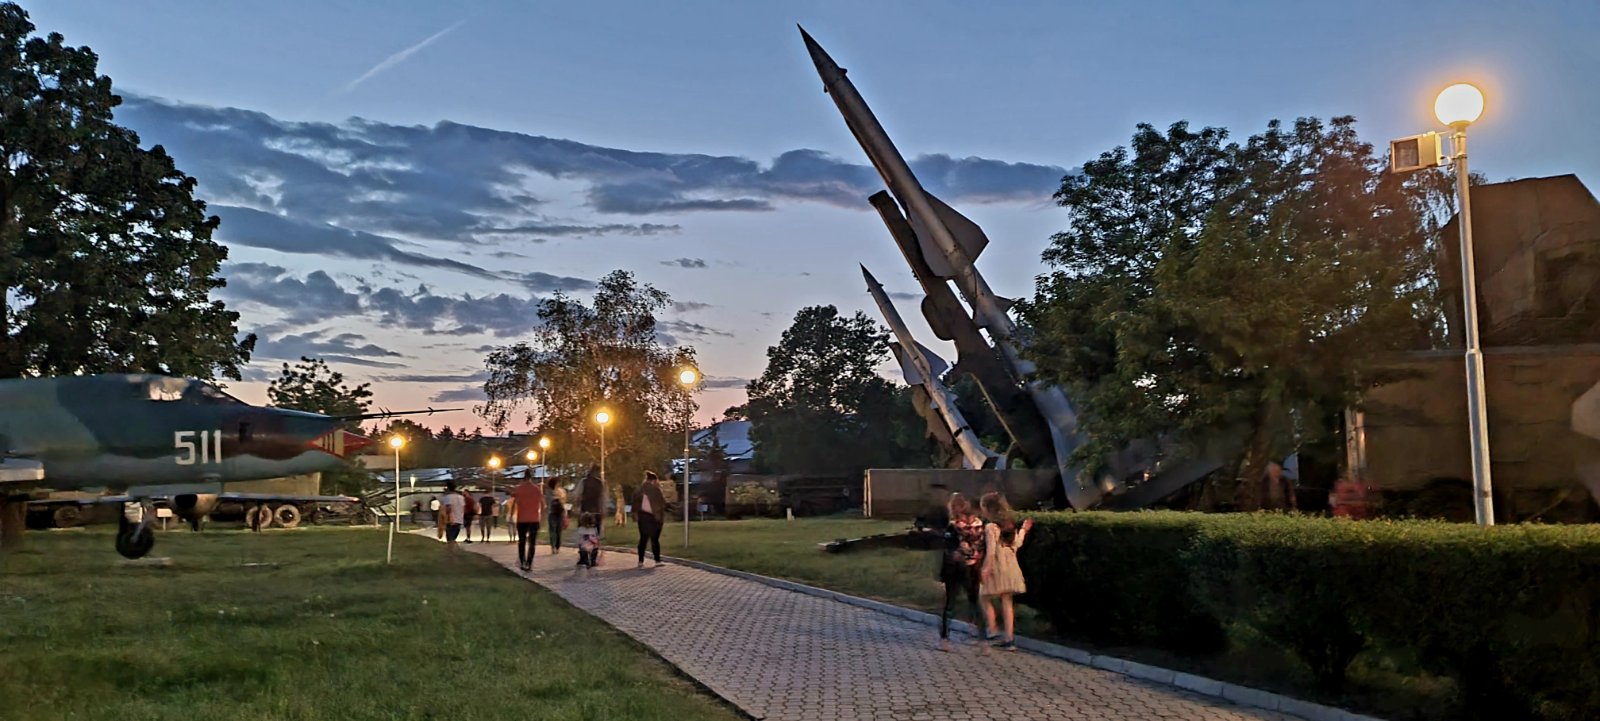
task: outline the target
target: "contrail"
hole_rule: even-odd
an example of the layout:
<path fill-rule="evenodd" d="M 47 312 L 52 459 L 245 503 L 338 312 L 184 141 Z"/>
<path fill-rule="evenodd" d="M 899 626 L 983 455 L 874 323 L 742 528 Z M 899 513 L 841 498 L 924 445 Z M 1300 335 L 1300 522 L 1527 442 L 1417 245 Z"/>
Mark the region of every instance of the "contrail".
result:
<path fill-rule="evenodd" d="M 468 20 L 465 18 L 457 22 L 411 46 L 393 54 L 375 65 L 360 76 L 342 87 L 339 92 L 344 93 L 349 92 L 365 81 L 403 62 L 412 55 L 423 49 L 464 24 Z"/>

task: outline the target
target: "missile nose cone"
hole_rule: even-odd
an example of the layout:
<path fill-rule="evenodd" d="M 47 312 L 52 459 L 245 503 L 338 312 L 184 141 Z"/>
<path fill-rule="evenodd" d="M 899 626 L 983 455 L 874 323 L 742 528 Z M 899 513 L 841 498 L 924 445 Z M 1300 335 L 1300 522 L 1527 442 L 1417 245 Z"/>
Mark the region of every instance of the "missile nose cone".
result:
<path fill-rule="evenodd" d="M 843 76 L 845 72 L 843 68 L 840 68 L 821 46 L 807 33 L 803 27 L 796 25 L 799 29 L 808 52 L 819 74 L 825 83 L 831 83 Z"/>
<path fill-rule="evenodd" d="M 865 264 L 859 264 L 864 278 L 870 289 L 881 285 L 864 265 Z"/>

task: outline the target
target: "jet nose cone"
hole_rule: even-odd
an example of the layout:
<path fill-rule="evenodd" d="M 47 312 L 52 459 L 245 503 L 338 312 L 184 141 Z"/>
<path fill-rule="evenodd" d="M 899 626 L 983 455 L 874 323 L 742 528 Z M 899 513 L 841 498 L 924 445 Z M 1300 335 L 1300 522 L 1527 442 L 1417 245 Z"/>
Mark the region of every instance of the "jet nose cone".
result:
<path fill-rule="evenodd" d="M 375 443 L 373 439 L 338 428 L 325 433 L 309 443 L 310 446 L 340 458 L 346 458 Z"/>

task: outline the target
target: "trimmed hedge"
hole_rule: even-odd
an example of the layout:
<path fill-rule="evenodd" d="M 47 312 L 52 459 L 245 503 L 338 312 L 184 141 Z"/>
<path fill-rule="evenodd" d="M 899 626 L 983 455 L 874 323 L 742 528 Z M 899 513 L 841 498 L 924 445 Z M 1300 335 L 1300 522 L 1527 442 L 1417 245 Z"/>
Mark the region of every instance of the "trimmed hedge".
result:
<path fill-rule="evenodd" d="M 1019 557 L 1031 591 L 1021 600 L 1044 614 L 1062 634 L 1098 643 L 1154 646 L 1197 657 L 1223 650 L 1228 630 L 1245 627 L 1296 656 L 1327 691 L 1339 690 L 1351 661 L 1364 650 L 1386 656 L 1396 664 L 1452 677 L 1460 690 L 1452 718 L 1600 719 L 1600 528 L 1589 526 L 1503 526 L 1490 529 L 1431 521 L 1353 521 L 1272 514 L 1231 515 L 1147 512 L 1034 514 L 1035 526 Z"/>

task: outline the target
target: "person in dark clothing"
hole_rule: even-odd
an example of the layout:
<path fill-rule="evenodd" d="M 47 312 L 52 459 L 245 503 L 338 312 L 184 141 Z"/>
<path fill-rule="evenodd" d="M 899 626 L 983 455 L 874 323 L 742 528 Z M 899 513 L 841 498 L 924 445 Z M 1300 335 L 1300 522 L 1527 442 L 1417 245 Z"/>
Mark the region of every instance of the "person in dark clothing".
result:
<path fill-rule="evenodd" d="M 600 475 L 599 465 L 592 465 L 582 482 L 579 492 L 578 510 L 580 514 L 587 513 L 593 513 L 596 517 L 596 536 L 603 535 L 603 518 L 605 511 L 605 498 L 606 494 L 605 481 Z"/>
<path fill-rule="evenodd" d="M 983 522 L 975 513 L 970 502 L 960 494 L 952 494 L 946 506 L 948 519 L 944 534 L 945 546 L 939 575 L 945 587 L 945 598 L 940 621 L 940 650 L 949 651 L 949 625 L 958 597 L 965 594 L 971 621 L 975 629 L 981 629 L 979 618 L 979 591 L 982 563 L 987 549 Z"/>
<path fill-rule="evenodd" d="M 563 486 L 564 478 L 560 477 L 549 477 L 546 482 L 545 494 L 549 504 L 549 511 L 546 522 L 549 529 L 550 544 L 553 554 L 560 554 L 562 532 L 567 526 L 567 511 L 566 507 L 567 495 Z"/>
<path fill-rule="evenodd" d="M 463 498 L 464 506 L 462 515 L 463 531 L 465 538 L 465 543 L 469 544 L 473 543 L 472 537 L 472 533 L 479 505 L 479 503 L 471 497 L 470 493 L 463 487 L 460 491 Z"/>
<path fill-rule="evenodd" d="M 644 481 L 632 502 L 639 533 L 638 556 L 638 567 L 643 568 L 647 544 L 652 548 L 655 566 L 661 566 L 660 539 L 666 508 L 658 477 L 654 472 L 646 471 Z"/>

